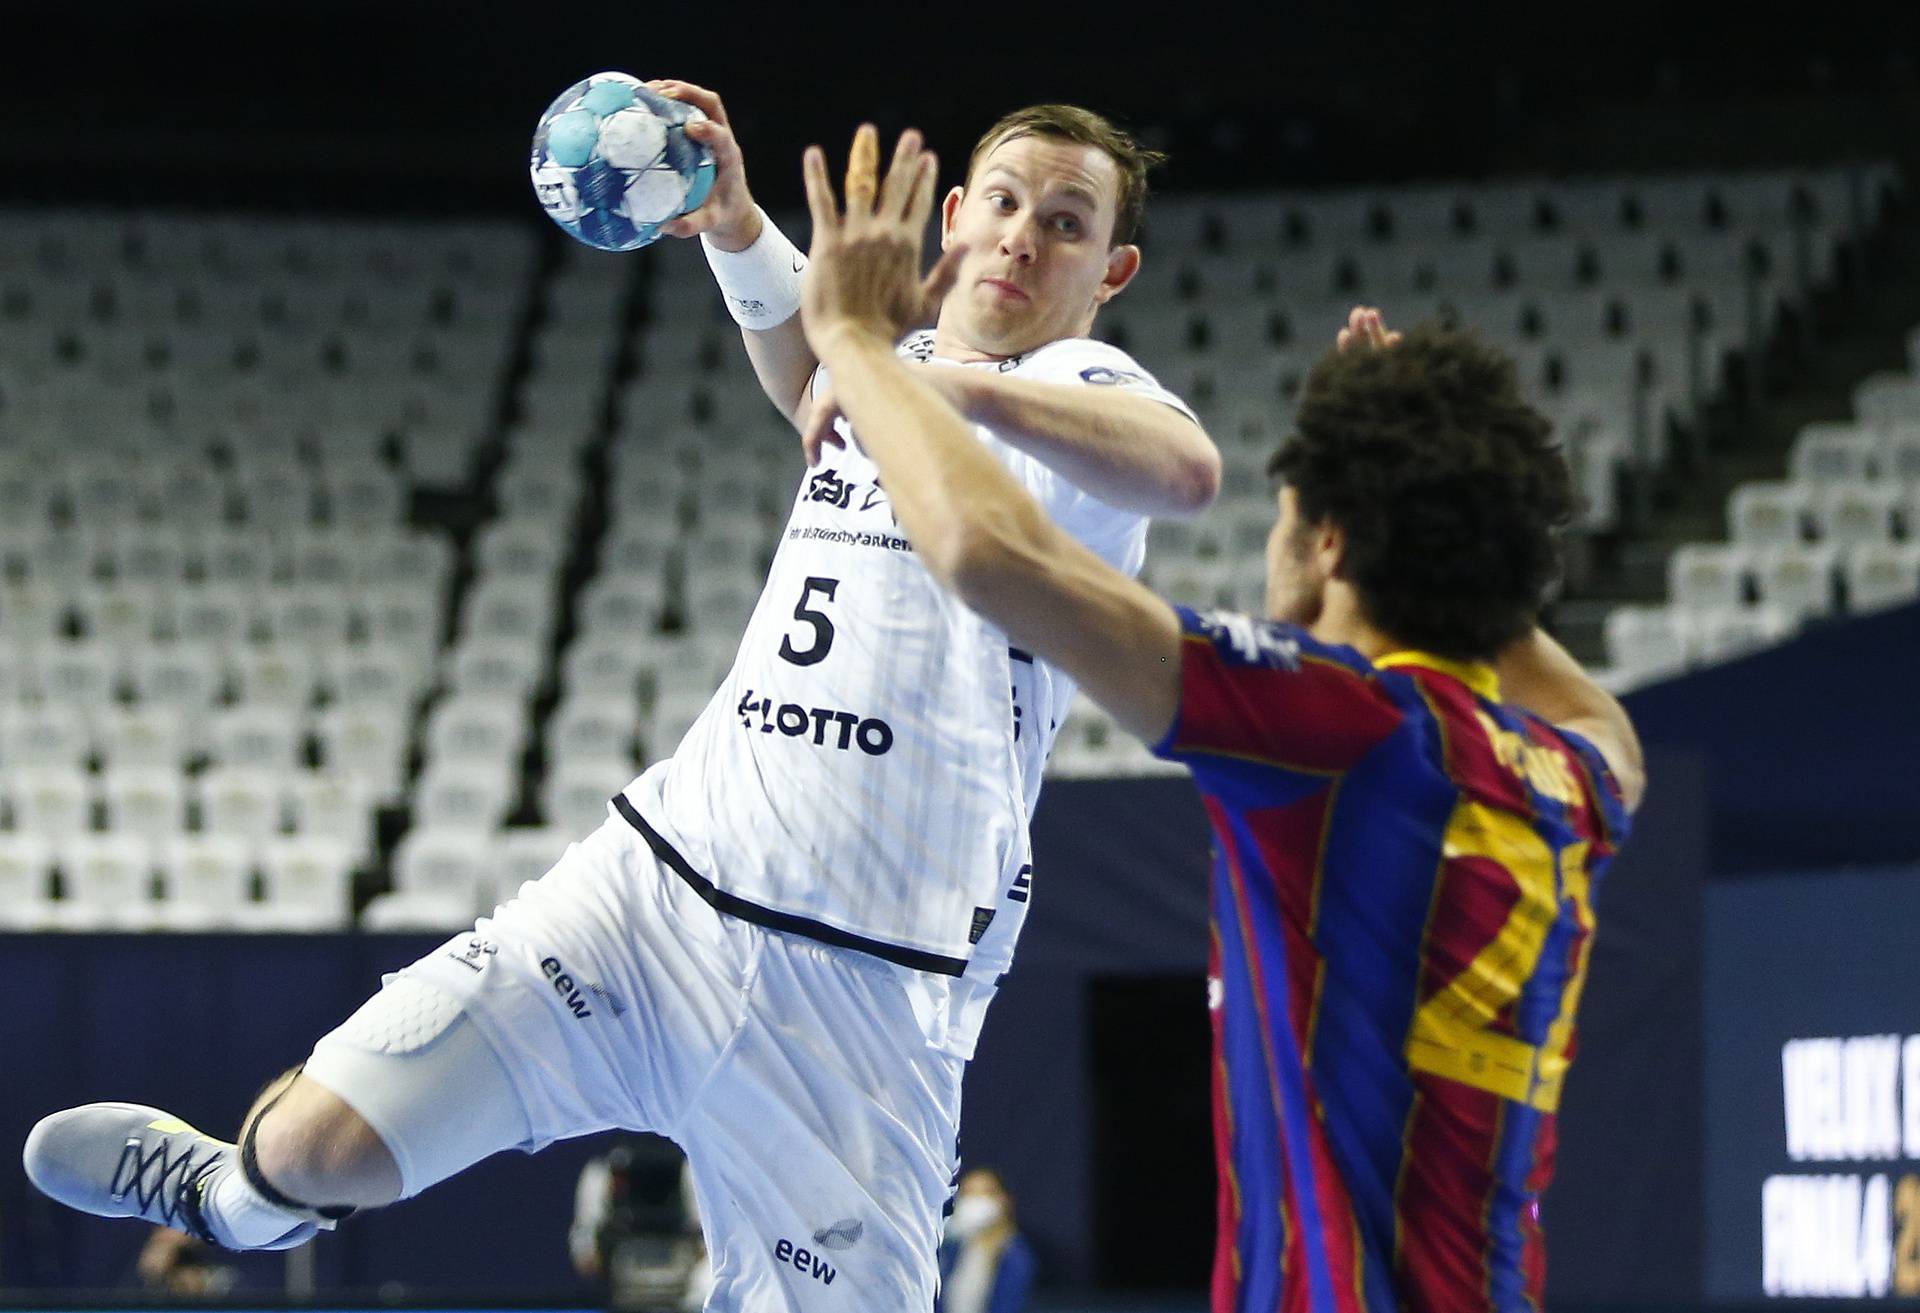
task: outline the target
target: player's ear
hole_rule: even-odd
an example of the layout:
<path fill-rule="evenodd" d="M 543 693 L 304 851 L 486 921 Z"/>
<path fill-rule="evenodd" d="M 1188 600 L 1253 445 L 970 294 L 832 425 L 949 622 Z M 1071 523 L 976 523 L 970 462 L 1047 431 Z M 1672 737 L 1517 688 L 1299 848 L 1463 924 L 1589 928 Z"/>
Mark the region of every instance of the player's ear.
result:
<path fill-rule="evenodd" d="M 1124 244 L 1115 247 L 1110 251 L 1105 272 L 1095 294 L 1096 304 L 1104 304 L 1124 289 L 1138 272 L 1141 261 L 1141 251 L 1136 245 Z"/>
<path fill-rule="evenodd" d="M 1313 557 L 1328 578 L 1339 577 L 1344 560 L 1345 534 L 1341 526 L 1330 517 L 1314 528 L 1312 535 Z"/>
<path fill-rule="evenodd" d="M 964 187 L 956 185 L 952 187 L 943 200 L 941 207 L 941 247 L 943 251 L 949 248 L 952 242 L 952 233 L 958 209 L 964 198 Z"/>

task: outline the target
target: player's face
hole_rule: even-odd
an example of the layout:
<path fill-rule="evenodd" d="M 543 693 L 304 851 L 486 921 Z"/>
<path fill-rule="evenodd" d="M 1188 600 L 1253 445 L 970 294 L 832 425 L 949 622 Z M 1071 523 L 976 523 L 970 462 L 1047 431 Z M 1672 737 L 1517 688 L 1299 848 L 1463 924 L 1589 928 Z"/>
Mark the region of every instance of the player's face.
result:
<path fill-rule="evenodd" d="M 1269 618 L 1309 628 L 1319 617 L 1324 604 L 1328 572 L 1315 547 L 1316 536 L 1300 516 L 1297 494 L 1293 488 L 1285 485 L 1279 491 L 1279 513 L 1266 547 L 1267 578 L 1266 605 Z"/>
<path fill-rule="evenodd" d="M 1140 265 L 1136 246 L 1111 246 L 1121 181 L 1119 165 L 1101 149 L 1044 136 L 1023 136 L 1000 142 L 978 163 L 964 188 L 954 187 L 942 205 L 942 248 L 961 242 L 968 246 L 954 287 L 941 308 L 941 327 L 977 351 L 1010 357 L 1059 339 L 1087 335 L 1097 308 L 1123 288 Z"/>

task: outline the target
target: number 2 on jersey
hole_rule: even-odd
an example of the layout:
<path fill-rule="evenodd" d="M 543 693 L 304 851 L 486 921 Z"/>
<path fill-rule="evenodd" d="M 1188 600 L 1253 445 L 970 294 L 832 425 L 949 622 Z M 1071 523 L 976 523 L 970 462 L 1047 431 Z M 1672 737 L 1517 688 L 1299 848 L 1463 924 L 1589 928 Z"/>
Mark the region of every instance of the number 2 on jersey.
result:
<path fill-rule="evenodd" d="M 794 618 L 812 630 L 812 641 L 805 649 L 795 648 L 792 635 L 783 636 L 778 655 L 790 663 L 801 666 L 817 664 L 828 655 L 835 637 L 835 629 L 830 617 L 824 611 L 808 606 L 817 592 L 827 600 L 834 600 L 840 580 L 831 578 L 807 577 L 794 611 Z"/>

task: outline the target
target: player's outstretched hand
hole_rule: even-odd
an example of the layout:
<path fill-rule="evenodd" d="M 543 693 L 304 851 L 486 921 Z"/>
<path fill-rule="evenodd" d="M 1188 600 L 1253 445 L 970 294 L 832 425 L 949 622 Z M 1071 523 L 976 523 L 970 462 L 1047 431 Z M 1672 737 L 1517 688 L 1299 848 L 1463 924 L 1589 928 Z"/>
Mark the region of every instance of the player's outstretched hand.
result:
<path fill-rule="evenodd" d="M 1348 324 L 1339 331 L 1336 342 L 1337 349 L 1343 352 L 1357 346 L 1375 349 L 1390 347 L 1399 343 L 1404 336 L 1399 332 L 1386 330 L 1380 310 L 1373 307 L 1355 307 L 1350 312 Z"/>
<path fill-rule="evenodd" d="M 646 83 L 652 91 L 696 107 L 706 115 L 706 121 L 690 121 L 685 130 L 688 136 L 712 152 L 715 165 L 714 181 L 708 197 L 697 211 L 660 226 L 664 235 L 685 238 L 707 233 L 724 249 L 739 250 L 749 246 L 759 236 L 761 222 L 746 179 L 742 155 L 720 96 L 711 90 L 674 79 L 656 79 Z"/>
<path fill-rule="evenodd" d="M 914 129 L 902 133 L 884 181 L 878 177 L 878 134 L 873 125 L 864 123 L 855 134 L 846 176 L 844 212 L 827 177 L 825 154 L 818 146 L 808 147 L 802 167 L 812 220 L 812 245 L 802 291 L 802 325 L 815 355 L 825 358 L 831 343 L 847 331 L 869 334 L 892 345 L 906 329 L 930 321 L 957 274 L 964 248 L 956 243 L 924 278 L 920 278 L 921 242 L 933 204 L 937 162 Z"/>

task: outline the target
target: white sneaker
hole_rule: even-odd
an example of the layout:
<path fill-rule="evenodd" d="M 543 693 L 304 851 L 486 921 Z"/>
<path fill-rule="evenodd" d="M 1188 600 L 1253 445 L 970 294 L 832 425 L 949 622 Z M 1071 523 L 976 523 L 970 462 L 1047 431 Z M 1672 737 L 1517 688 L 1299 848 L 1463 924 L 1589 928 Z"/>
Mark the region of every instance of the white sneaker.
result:
<path fill-rule="evenodd" d="M 210 1137 L 164 1111 L 141 1105 L 108 1102 L 89 1104 L 50 1115 L 35 1125 L 26 1142 L 22 1158 L 28 1178 L 46 1195 L 77 1210 L 104 1217 L 135 1217 L 176 1229 L 213 1244 L 221 1243 L 210 1229 L 203 1209 L 207 1188 L 219 1175 L 237 1168 L 236 1146 Z M 260 1249 L 276 1250 L 296 1247 L 314 1236 L 323 1224 L 308 1220 Z"/>

